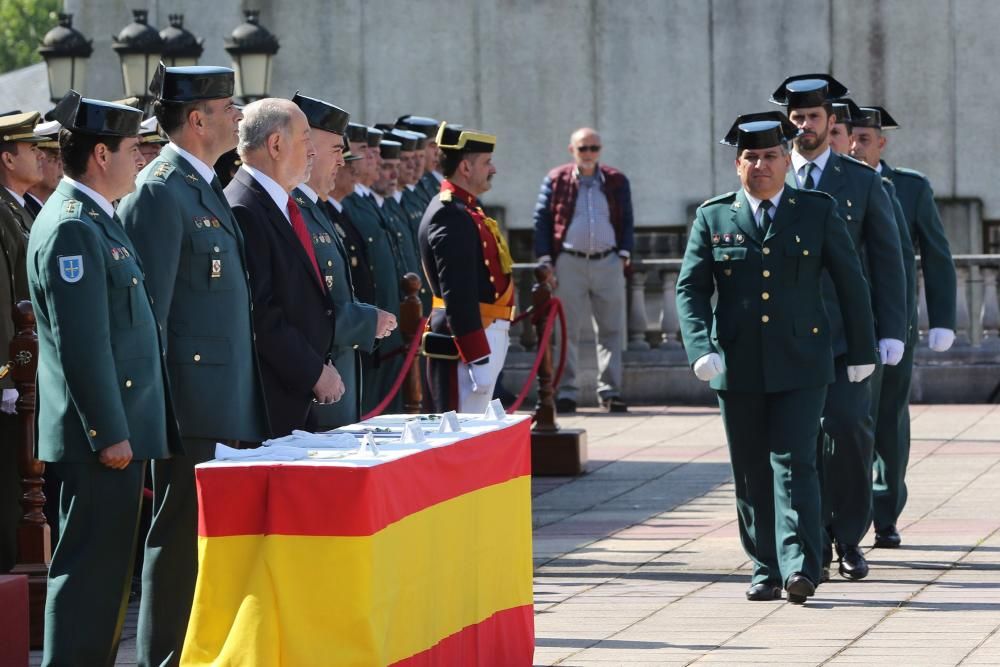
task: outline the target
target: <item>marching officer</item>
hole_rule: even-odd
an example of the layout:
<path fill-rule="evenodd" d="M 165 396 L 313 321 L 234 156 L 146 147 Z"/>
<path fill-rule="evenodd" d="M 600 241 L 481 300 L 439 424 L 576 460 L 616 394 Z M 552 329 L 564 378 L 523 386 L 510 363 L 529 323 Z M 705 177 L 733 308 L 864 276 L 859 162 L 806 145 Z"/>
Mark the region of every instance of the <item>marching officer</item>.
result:
<path fill-rule="evenodd" d="M 881 157 L 887 143 L 884 131 L 899 128 L 896 122 L 882 106 L 862 107 L 864 119 L 858 124 L 852 137 L 852 152 L 893 184 L 910 237 L 919 247 L 925 281 L 928 316 L 930 325 L 928 343 L 931 351 L 946 352 L 954 342 L 956 277 L 949 244 L 934 199 L 932 187 L 924 174 L 908 169 L 890 167 Z M 901 540 L 896 524 L 907 499 L 905 476 L 909 458 L 910 436 L 909 398 L 914 349 L 918 342 L 917 310 L 914 306 L 910 312 L 906 351 L 900 364 L 886 369 L 883 378 L 875 435 L 875 470 L 873 505 L 876 548 L 894 548 L 900 546 Z M 915 278 L 909 285 L 908 299 L 915 303 L 917 284 Z"/>
<path fill-rule="evenodd" d="M 743 189 L 705 201 L 697 210 L 677 286 L 677 303 L 685 347 L 696 376 L 717 391 L 734 470 L 741 541 L 754 564 L 752 583 L 745 596 L 751 600 L 778 600 L 784 587 L 789 602 L 803 604 L 819 582 L 821 559 L 821 496 L 816 464 L 819 424 L 828 384 L 835 379 L 833 341 L 821 291 L 823 271 L 828 271 L 843 306 L 846 372 L 852 383 L 861 382 L 874 371 L 876 358 L 870 302 L 859 260 L 832 198 L 820 192 L 798 189 L 784 182 L 790 159 L 786 145 L 799 131 L 779 111 L 740 116 L 722 142 L 737 147 L 736 167 Z M 718 302 L 713 313 L 712 294 L 717 292 Z"/>
<path fill-rule="evenodd" d="M 428 358 L 431 391 L 436 411 L 454 410 L 470 413 L 482 413 L 488 405 L 507 353 L 510 323 L 514 314 L 514 287 L 512 277 L 512 260 L 507 243 L 496 221 L 486 216 L 477 198 L 490 189 L 495 169 L 491 161 L 497 138 L 472 130 L 458 130 L 442 122 L 435 141 L 442 153 L 443 180 L 440 192 L 427 208 L 419 229 L 421 258 L 434 299 L 423 350 Z"/>
<path fill-rule="evenodd" d="M 255 353 L 250 294 L 242 235 L 211 166 L 236 143 L 236 127 L 242 115 L 233 103 L 234 71 L 223 67 L 169 67 L 160 65 L 151 85 L 156 119 L 171 141 L 137 177 L 135 192 L 123 198 L 118 212 L 143 261 L 154 310 L 167 338 L 167 365 L 185 450 L 183 455 L 153 463 L 153 516 L 144 554 L 143 587 L 137 632 L 137 649 L 140 664 L 172 664 L 180 659 L 197 575 L 197 501 L 193 466 L 213 458 L 216 442 L 259 442 L 267 437 L 266 414 Z"/>
<path fill-rule="evenodd" d="M 146 461 L 178 454 L 181 446 L 171 404 L 163 346 L 138 253 L 110 204 L 133 190 L 136 173 L 143 166 L 137 136 L 142 115 L 137 109 L 82 97 L 71 90 L 49 115 L 63 125 L 60 141 L 66 175 L 37 218 L 28 246 L 28 280 L 38 328 L 37 440 L 38 458 L 49 463 L 61 481 L 60 504 L 61 535 L 50 562 L 46 612 L 43 665 L 113 665 L 128 602 Z"/>
<path fill-rule="evenodd" d="M 317 149 L 308 181 L 299 185 L 291 194 L 299 206 L 312 240 L 319 269 L 335 306 L 336 327 L 330 353 L 334 365 L 344 380 L 346 391 L 339 401 L 333 404 L 313 404 L 311 408 L 317 430 L 328 430 L 357 422 L 360 415 L 362 374 L 358 358 L 360 350 L 371 353 L 377 340 L 388 335 L 396 325 L 396 318 L 390 313 L 357 301 L 351 280 L 348 255 L 342 241 L 346 233 L 337 229 L 324 210 L 337 173 L 343 164 L 344 134 L 349 118 L 347 112 L 329 103 L 296 93 L 292 100 L 304 113 L 312 130 L 312 139 Z"/>
<path fill-rule="evenodd" d="M 833 196 L 869 279 L 881 365 L 897 365 L 903 356 L 906 333 L 906 285 L 899 230 L 889 198 L 875 170 L 852 158 L 831 151 L 828 137 L 835 123 L 831 103 L 849 92 L 840 82 L 826 74 L 808 74 L 789 77 L 772 93 L 771 102 L 787 106 L 790 120 L 803 131 L 795 140 L 787 182 L 794 187 L 819 190 Z M 830 282 L 825 280 L 824 299 L 831 319 L 837 378 L 828 390 L 822 420 L 823 435 L 821 464 L 826 521 L 839 558 L 839 572 L 844 578 L 861 579 L 868 575 L 868 565 L 859 546 L 871 523 L 871 486 L 874 443 L 873 397 L 877 397 L 881 373 L 879 368 L 869 382 L 851 383 L 846 373 L 847 361 L 843 356 L 847 347 L 840 323 L 845 315 Z M 824 547 L 824 570 L 832 560 L 832 548 Z"/>

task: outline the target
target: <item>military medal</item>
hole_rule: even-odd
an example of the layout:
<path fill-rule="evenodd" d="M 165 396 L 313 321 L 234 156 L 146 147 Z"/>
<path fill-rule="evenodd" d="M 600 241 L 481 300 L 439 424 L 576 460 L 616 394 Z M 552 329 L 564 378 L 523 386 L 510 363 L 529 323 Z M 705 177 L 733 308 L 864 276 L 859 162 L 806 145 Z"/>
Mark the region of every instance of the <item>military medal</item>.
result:
<path fill-rule="evenodd" d="M 716 233 L 712 235 L 711 240 L 712 244 L 715 245 L 719 245 L 721 239 L 720 235 Z"/>
<path fill-rule="evenodd" d="M 334 223 L 334 226 L 336 231 L 341 237 L 342 238 L 346 238 L 346 233 L 339 223 Z"/>
<path fill-rule="evenodd" d="M 736 233 L 735 239 L 737 244 L 742 244 L 745 242 L 745 238 L 743 234 L 738 233 L 737 235 Z"/>
<path fill-rule="evenodd" d="M 111 247 L 111 254 L 114 260 L 119 260 L 119 254 L 118 249 L 113 247 L 112 249 Z"/>
<path fill-rule="evenodd" d="M 211 279 L 221 278 L 221 259 L 211 259 Z"/>
<path fill-rule="evenodd" d="M 211 219 L 211 226 L 215 228 L 219 228 L 220 227 L 220 223 L 217 219 L 213 219 L 212 221 Z"/>
<path fill-rule="evenodd" d="M 328 289 L 332 289 L 334 280 L 332 275 L 326 275 L 325 278 L 326 285 Z"/>
<path fill-rule="evenodd" d="M 732 242 L 732 234 L 728 233 L 727 233 L 723 235 L 723 241 L 725 245 L 730 245 Z"/>

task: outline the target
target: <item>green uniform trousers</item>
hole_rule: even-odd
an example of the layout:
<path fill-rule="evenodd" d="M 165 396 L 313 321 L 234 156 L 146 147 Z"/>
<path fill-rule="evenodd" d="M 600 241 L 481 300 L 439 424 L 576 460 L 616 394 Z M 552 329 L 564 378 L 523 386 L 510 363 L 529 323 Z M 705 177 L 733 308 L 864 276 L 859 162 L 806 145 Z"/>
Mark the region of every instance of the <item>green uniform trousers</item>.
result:
<path fill-rule="evenodd" d="M 114 664 L 125 619 L 137 541 L 145 466 L 145 461 L 133 462 L 123 470 L 113 470 L 103 465 L 95 461 L 81 463 L 53 462 L 46 464 L 60 477 L 60 539 L 53 553 L 49 570 L 45 618 L 43 665 L 55 667 L 109 667 Z"/>
<path fill-rule="evenodd" d="M 909 398 L 915 350 L 919 334 L 913 333 L 907 343 L 903 357 L 899 365 L 885 368 L 877 414 L 874 449 L 875 453 L 873 495 L 873 517 L 876 530 L 883 530 L 895 526 L 907 500 L 905 478 L 910 452 L 910 427 Z"/>
<path fill-rule="evenodd" d="M 17 416 L 0 413 L 0 574 L 8 572 L 16 565 L 17 551 L 17 527 L 23 513 L 20 504 L 22 493 L 18 462 L 18 450 L 20 446 Z"/>
<path fill-rule="evenodd" d="M 829 537 L 844 545 L 858 546 L 870 526 L 872 497 L 871 486 L 874 443 L 874 413 L 877 409 L 877 401 L 883 366 L 877 366 L 873 374 L 863 382 L 853 383 L 848 380 L 845 357 L 835 359 L 835 382 L 829 386 L 821 422 L 822 431 L 818 439 L 820 477 L 823 496 L 823 520 Z M 831 546 L 827 542 L 824 546 L 824 565 L 832 560 Z"/>
<path fill-rule="evenodd" d="M 197 575 L 197 535 L 198 507 L 193 466 L 214 458 L 215 439 L 182 438 L 184 453 L 169 459 L 157 460 L 152 463 L 152 475 L 154 492 L 152 521 L 145 545 L 141 598 L 137 629 L 137 657 L 139 665 L 162 666 L 178 665 L 186 633 Z"/>
<path fill-rule="evenodd" d="M 820 488 L 816 465 L 816 441 L 827 388 L 823 386 L 772 393 L 718 391 L 718 399 L 727 435 L 734 478 L 741 541 L 745 550 L 754 563 L 753 583 L 770 583 L 783 585 L 792 574 L 800 573 L 819 583 L 821 537 Z"/>

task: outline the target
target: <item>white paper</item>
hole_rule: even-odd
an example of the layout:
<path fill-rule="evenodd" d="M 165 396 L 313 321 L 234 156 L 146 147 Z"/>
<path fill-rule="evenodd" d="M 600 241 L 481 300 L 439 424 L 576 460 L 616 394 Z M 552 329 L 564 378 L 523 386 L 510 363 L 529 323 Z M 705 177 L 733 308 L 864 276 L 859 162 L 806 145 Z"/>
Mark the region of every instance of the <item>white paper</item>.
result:
<path fill-rule="evenodd" d="M 461 427 L 459 423 L 458 417 L 455 411 L 449 411 L 441 415 L 441 421 L 437 433 L 456 433 L 461 431 Z"/>
<path fill-rule="evenodd" d="M 366 433 L 362 439 L 357 451 L 357 456 L 365 456 L 378 457 L 380 452 L 371 433 Z"/>
<path fill-rule="evenodd" d="M 423 429 L 419 421 L 410 421 L 405 424 L 400 442 L 402 444 L 411 444 L 422 443 L 426 441 Z"/>
<path fill-rule="evenodd" d="M 229 447 L 221 443 L 216 443 L 215 458 L 219 460 L 277 461 L 290 461 L 308 458 L 309 454 L 307 450 L 298 447 L 274 446 L 265 448 L 247 449 L 237 449 Z"/>
<path fill-rule="evenodd" d="M 493 399 L 488 405 L 482 418 L 487 421 L 497 421 L 504 422 L 507 416 L 500 399 Z"/>

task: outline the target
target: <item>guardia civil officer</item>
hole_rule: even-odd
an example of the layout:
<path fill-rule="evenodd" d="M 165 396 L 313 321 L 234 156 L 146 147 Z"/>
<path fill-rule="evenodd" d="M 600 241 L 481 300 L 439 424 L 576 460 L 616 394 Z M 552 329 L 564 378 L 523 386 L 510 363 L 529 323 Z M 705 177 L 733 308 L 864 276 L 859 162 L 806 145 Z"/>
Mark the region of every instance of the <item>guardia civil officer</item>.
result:
<path fill-rule="evenodd" d="M 410 115 L 405 115 L 396 120 L 396 128 L 424 134 L 427 138 L 425 145 L 424 166 L 424 172 L 418 176 L 417 188 L 428 202 L 438 195 L 444 176 L 440 170 L 440 151 L 436 140 L 440 122 L 430 117 Z"/>
<path fill-rule="evenodd" d="M 821 290 L 823 271 L 828 271 L 843 306 L 846 370 L 851 382 L 861 382 L 874 371 L 876 358 L 870 302 L 859 260 L 832 197 L 817 191 L 800 190 L 783 181 L 790 161 L 786 145 L 799 132 L 779 111 L 740 116 L 722 142 L 737 147 L 736 167 L 743 189 L 710 199 L 698 208 L 677 285 L 677 302 L 685 348 L 696 375 L 717 390 L 734 472 L 741 540 L 755 567 L 746 597 L 751 600 L 778 600 L 784 587 L 788 601 L 801 605 L 814 593 L 821 567 L 820 485 L 816 468 L 816 445 L 827 386 L 835 377 L 831 330 Z M 718 294 L 713 312 L 712 295 Z"/>
<path fill-rule="evenodd" d="M 164 351 L 145 280 L 145 267 L 110 203 L 131 192 L 142 161 L 137 136 L 142 116 L 135 108 L 84 98 L 71 90 L 50 114 L 63 125 L 60 140 L 65 176 L 40 213 L 28 244 L 28 280 L 37 323 L 39 348 L 37 423 L 38 458 L 49 463 L 60 479 L 60 536 L 49 567 L 43 665 L 113 665 L 125 617 L 137 538 L 145 462 L 180 452 L 179 434 L 170 401 Z"/>
<path fill-rule="evenodd" d="M 345 144 L 344 133 L 349 120 L 349 113 L 327 102 L 296 93 L 292 100 L 305 115 L 312 130 L 312 138 L 316 151 L 308 181 L 299 185 L 291 194 L 301 211 L 311 238 L 320 272 L 335 306 L 336 327 L 330 355 L 344 382 L 346 391 L 337 403 L 321 405 L 315 402 L 312 406 L 313 419 L 318 430 L 327 430 L 357 422 L 360 415 L 362 376 L 358 357 L 360 351 L 372 352 L 377 340 L 386 337 L 396 326 L 395 316 L 370 304 L 362 303 L 356 299 L 350 272 L 350 260 L 344 244 L 345 231 L 328 217 L 325 206 L 338 171 L 344 164 L 343 152 Z"/>
<path fill-rule="evenodd" d="M 873 168 L 894 185 L 908 232 L 919 249 L 924 277 L 929 324 L 928 345 L 935 352 L 946 352 L 954 342 L 956 277 L 949 244 L 935 202 L 931 185 L 924 175 L 910 169 L 892 167 L 881 158 L 888 141 L 883 131 L 898 129 L 898 124 L 882 106 L 862 107 L 863 121 L 856 124 L 852 139 L 852 153 Z M 905 476 L 909 458 L 910 436 L 909 398 L 914 349 L 918 342 L 917 309 L 910 309 L 907 348 L 900 365 L 885 369 L 875 430 L 875 468 L 873 501 L 876 548 L 896 548 L 902 543 L 896 524 L 907 499 Z M 915 279 L 909 285 L 908 298 L 915 304 L 917 284 Z"/>
<path fill-rule="evenodd" d="M 789 77 L 772 93 L 771 102 L 787 106 L 790 120 L 803 131 L 795 140 L 787 184 L 806 189 L 817 189 L 833 196 L 865 269 L 870 287 L 881 365 L 896 365 L 903 357 L 906 334 L 906 288 L 900 236 L 890 200 L 874 170 L 852 158 L 831 151 L 828 136 L 835 122 L 831 103 L 849 92 L 843 84 L 827 74 L 808 74 Z M 858 545 L 871 524 L 871 483 L 875 425 L 871 416 L 872 397 L 878 395 L 881 366 L 867 383 L 851 383 L 846 374 L 846 341 L 840 330 L 844 314 L 832 285 L 826 282 L 824 298 L 831 320 L 837 375 L 827 394 L 822 421 L 824 436 L 821 468 L 830 535 L 839 555 L 839 571 L 844 578 L 861 579 L 868 575 L 868 565 Z M 824 549 L 824 565 L 832 561 L 832 549 Z"/>
<path fill-rule="evenodd" d="M 442 152 L 443 181 L 440 192 L 429 205 L 420 224 L 419 237 L 422 262 L 433 294 L 433 307 L 424 340 L 424 352 L 429 358 L 431 392 L 436 410 L 482 413 L 488 405 L 507 353 L 510 323 L 514 313 L 514 287 L 512 277 L 512 261 L 507 243 L 496 221 L 485 215 L 477 198 L 490 189 L 495 169 L 491 159 L 497 138 L 474 130 L 457 130 L 442 122 L 435 141 Z"/>
<path fill-rule="evenodd" d="M 185 451 L 183 455 L 153 463 L 153 516 L 144 554 L 143 587 L 137 631 L 137 651 L 140 664 L 176 664 L 183 645 L 197 573 L 197 501 L 193 466 L 213 458 L 216 442 L 259 443 L 267 437 L 266 415 L 253 339 L 250 293 L 242 235 L 211 165 L 236 144 L 240 112 L 233 103 L 234 71 L 223 67 L 165 67 L 161 63 L 151 85 L 155 119 L 171 141 L 138 175 L 135 192 L 122 199 L 118 214 L 144 262 L 147 285 L 158 321 L 162 324 L 167 342 L 167 364 Z"/>

